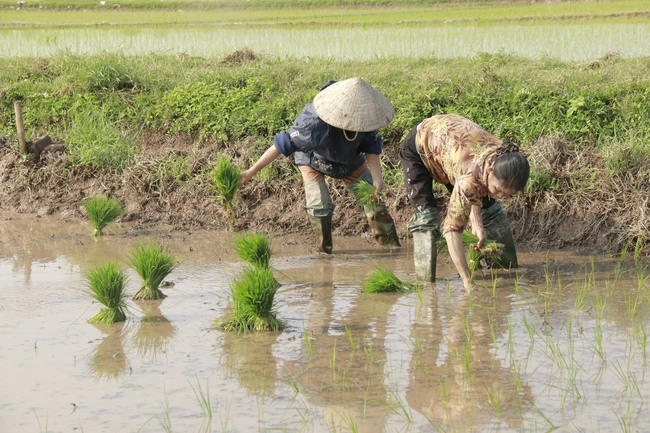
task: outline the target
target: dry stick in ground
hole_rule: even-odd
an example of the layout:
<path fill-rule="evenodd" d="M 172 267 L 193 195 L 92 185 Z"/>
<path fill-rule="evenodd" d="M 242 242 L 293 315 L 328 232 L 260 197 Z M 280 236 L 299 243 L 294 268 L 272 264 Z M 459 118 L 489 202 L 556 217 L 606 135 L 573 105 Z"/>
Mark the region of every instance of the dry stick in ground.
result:
<path fill-rule="evenodd" d="M 27 145 L 25 137 L 25 132 L 22 111 L 22 106 L 20 101 L 14 101 L 14 105 L 17 131 L 19 144 L 20 144 L 20 150 L 21 154 L 26 155 L 28 151 L 27 150 Z"/>

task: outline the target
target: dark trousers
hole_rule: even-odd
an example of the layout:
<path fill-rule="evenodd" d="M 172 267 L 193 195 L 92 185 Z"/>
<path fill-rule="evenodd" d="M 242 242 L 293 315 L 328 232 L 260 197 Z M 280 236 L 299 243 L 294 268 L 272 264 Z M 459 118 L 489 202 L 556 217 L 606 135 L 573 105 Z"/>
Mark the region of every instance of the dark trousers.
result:
<path fill-rule="evenodd" d="M 433 193 L 433 183 L 434 179 L 426 167 L 417 151 L 416 144 L 417 127 L 413 127 L 401 143 L 399 153 L 400 158 L 404 175 L 404 181 L 409 201 L 416 213 L 418 213 L 428 209 L 437 207 L 437 201 Z M 486 209 L 496 202 L 493 198 L 486 196 L 483 200 L 482 209 Z M 444 184 L 450 194 L 453 189 L 453 184 Z"/>

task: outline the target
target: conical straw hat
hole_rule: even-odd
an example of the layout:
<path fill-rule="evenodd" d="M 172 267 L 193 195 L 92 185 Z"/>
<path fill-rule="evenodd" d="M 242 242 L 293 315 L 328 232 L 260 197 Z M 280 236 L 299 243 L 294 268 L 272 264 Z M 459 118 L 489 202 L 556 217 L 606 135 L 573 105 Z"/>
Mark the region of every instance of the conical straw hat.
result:
<path fill-rule="evenodd" d="M 360 78 L 355 77 L 332 84 L 317 94 L 314 99 L 313 104 L 315 112 L 324 122 L 337 128 L 352 131 L 367 132 L 377 130 L 387 125 L 392 119 L 394 115 L 394 109 L 388 100 L 384 95 Z"/>

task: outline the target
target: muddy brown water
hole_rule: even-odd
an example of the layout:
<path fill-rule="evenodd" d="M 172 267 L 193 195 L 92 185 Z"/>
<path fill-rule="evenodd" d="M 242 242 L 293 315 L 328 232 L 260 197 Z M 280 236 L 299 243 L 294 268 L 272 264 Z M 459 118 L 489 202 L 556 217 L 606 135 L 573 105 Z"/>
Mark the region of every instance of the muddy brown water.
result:
<path fill-rule="evenodd" d="M 650 431 L 650 417 L 643 403 L 650 400 L 646 340 L 650 286 L 647 268 L 631 260 L 553 251 L 520 253 L 521 268 L 516 273 L 479 274 L 483 289 L 467 295 L 446 257 L 438 264 L 438 282 L 404 294 L 365 294 L 361 289 L 364 278 L 375 266 L 386 266 L 404 281 L 414 282 L 410 243 L 396 249 L 382 249 L 363 237 L 335 239 L 335 254 L 328 256 L 314 253 L 307 235 L 273 237 L 273 271 L 282 285 L 276 295 L 276 314 L 287 326 L 282 332 L 242 335 L 213 330 L 212 323 L 228 315 L 229 285 L 243 267 L 230 245 L 233 233 L 212 231 L 183 232 L 161 227 L 143 229 L 121 224 L 110 225 L 103 238 L 91 238 L 88 222 L 29 215 L 2 215 L 0 222 L 0 432 L 244 432 L 261 431 L 313 432 L 552 431 Z M 86 322 L 100 309 L 86 292 L 85 272 L 111 259 L 121 264 L 130 278 L 126 289 L 131 296 L 139 288 L 137 275 L 124 264 L 133 243 L 156 239 L 180 261 L 163 290 L 169 296 L 160 302 L 129 302 L 128 320 L 123 324 L 99 326 Z"/>

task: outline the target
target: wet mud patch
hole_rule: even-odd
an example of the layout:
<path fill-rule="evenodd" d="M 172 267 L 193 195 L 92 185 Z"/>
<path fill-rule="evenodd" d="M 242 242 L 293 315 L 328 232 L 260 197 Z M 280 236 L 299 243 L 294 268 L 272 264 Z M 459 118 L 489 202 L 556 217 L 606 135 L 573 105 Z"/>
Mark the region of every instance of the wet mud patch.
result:
<path fill-rule="evenodd" d="M 209 173 L 219 154 L 228 154 L 239 167 L 249 167 L 261 151 L 255 142 L 221 143 L 198 141 L 183 135 L 168 136 L 150 131 L 142 137 L 136 162 L 120 173 L 71 167 L 65 153 L 47 153 L 37 162 L 25 160 L 10 146 L 0 146 L 0 201 L 4 211 L 42 215 L 58 214 L 66 218 L 84 219 L 81 202 L 90 195 L 113 195 L 124 203 L 126 210 L 123 220 L 144 227 L 157 224 L 167 224 L 179 229 L 212 229 L 261 230 L 274 234 L 305 234 L 311 231 L 305 209 L 302 182 L 290 159 L 281 157 L 272 167 L 273 173 L 268 176 L 257 175 L 239 194 L 233 222 L 218 204 L 209 187 Z M 641 239 L 642 250 L 647 252 L 650 228 L 644 215 L 650 214 L 650 202 L 647 197 L 647 185 L 632 176 L 628 185 L 616 185 L 616 180 L 595 190 L 561 193 L 564 188 L 570 188 L 571 177 L 589 164 L 587 155 L 571 154 L 560 138 L 544 137 L 532 148 L 531 160 L 537 168 L 558 182 L 558 192 L 551 189 L 506 200 L 504 207 L 510 219 L 516 241 L 523 249 L 568 248 L 590 251 L 620 251 L 626 244 Z M 342 236 L 361 236 L 365 239 L 371 239 L 365 217 L 340 182 L 335 180 L 329 183 L 336 208 L 334 216 L 334 234 Z M 402 243 L 408 238 L 407 225 L 412 212 L 402 185 L 389 186 L 384 197 Z M 386 149 L 386 159 L 395 160 L 395 149 Z M 439 200 L 444 204 L 448 197 L 442 195 Z"/>

